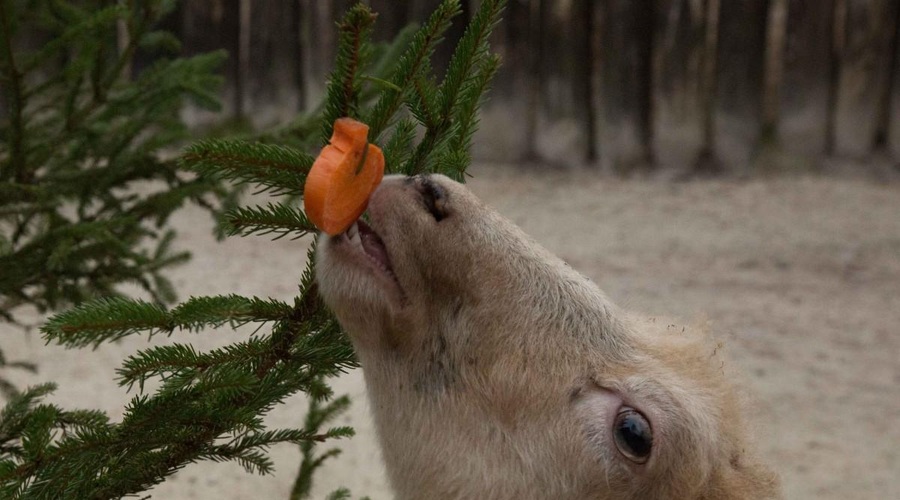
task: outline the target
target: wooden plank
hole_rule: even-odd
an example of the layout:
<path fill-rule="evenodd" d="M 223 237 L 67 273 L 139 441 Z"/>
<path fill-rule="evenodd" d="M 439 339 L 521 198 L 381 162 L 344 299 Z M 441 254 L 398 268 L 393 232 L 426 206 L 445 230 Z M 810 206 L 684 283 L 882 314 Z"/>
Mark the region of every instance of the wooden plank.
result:
<path fill-rule="evenodd" d="M 882 35 L 885 40 L 885 50 L 882 64 L 883 68 L 877 95 L 876 112 L 872 144 L 872 149 L 877 153 L 886 155 L 890 153 L 890 142 L 892 131 L 897 127 L 891 115 L 896 114 L 895 103 L 896 83 L 898 67 L 898 57 L 900 57 L 900 2 L 895 1 L 888 4 L 888 10 Z"/>
<path fill-rule="evenodd" d="M 900 145 L 900 130 L 892 121 L 900 112 L 895 78 L 900 62 L 897 40 L 899 0 L 537 0 L 509 0 L 505 18 L 493 36 L 494 49 L 502 55 L 503 65 L 483 117 L 484 129 L 476 140 L 476 153 L 496 158 L 570 162 L 593 161 L 601 150 L 603 164 L 629 167 L 658 157 L 667 165 L 690 165 L 697 150 L 721 154 L 726 165 L 745 163 L 763 129 L 777 129 L 785 149 L 809 155 L 828 149 L 830 136 L 837 154 L 866 155 L 874 146 L 888 152 L 891 144 Z M 336 52 L 336 20 L 355 0 L 320 1 L 316 0 L 200 0 L 180 3 L 176 14 L 161 23 L 182 38 L 186 55 L 224 48 L 231 54 L 221 71 L 227 79 L 223 95 L 226 114 L 244 113 L 259 125 L 289 119 L 296 110 L 307 109 L 319 101 Z M 377 41 L 389 40 L 410 21 L 423 22 L 441 0 L 366 0 L 380 14 L 374 36 Z M 441 78 L 454 46 L 479 0 L 462 0 L 466 12 L 457 19 L 437 55 L 435 76 Z M 784 44 L 783 59 L 765 56 L 766 36 L 775 27 L 787 33 L 778 43 Z M 703 66 L 704 43 L 715 51 L 710 75 Z M 720 7 L 717 28 L 707 31 L 709 7 Z M 781 13 L 787 5 L 787 25 L 767 15 L 770 7 Z M 135 71 L 152 63 L 153 54 L 138 54 Z M 846 5 L 846 17 L 838 15 Z"/>
<path fill-rule="evenodd" d="M 595 46 L 595 36 L 596 29 L 595 24 L 598 13 L 595 2 L 591 0 L 576 0 L 573 7 L 573 57 L 574 67 L 572 72 L 573 96 L 575 103 L 575 121 L 582 126 L 581 140 L 583 141 L 583 161 L 593 165 L 599 159 L 598 114 L 597 87 L 599 82 L 598 69 L 599 46 Z"/>
<path fill-rule="evenodd" d="M 221 49 L 227 50 L 229 56 L 220 70 L 225 78 L 223 90 L 223 112 L 226 116 L 235 114 L 239 107 L 238 76 L 238 62 L 236 56 L 239 49 L 239 0 L 197 0 L 185 3 L 182 10 L 181 27 L 180 31 L 185 55 L 193 55 Z M 222 116 L 205 112 L 199 112 L 189 119 L 195 123 L 220 121 Z"/>
<path fill-rule="evenodd" d="M 523 161 L 532 151 L 528 150 L 528 133 L 537 133 L 537 128 L 529 129 L 529 91 L 531 83 L 532 43 L 530 25 L 530 0 L 509 0 L 501 22 L 494 31 L 491 38 L 492 49 L 501 56 L 502 66 L 494 79 L 488 101 L 481 111 L 480 129 L 473 139 L 473 156 L 491 161 Z"/>
<path fill-rule="evenodd" d="M 658 157 L 663 166 L 683 166 L 691 164 L 700 145 L 701 130 L 700 93 L 702 82 L 702 62 L 705 19 L 704 14 L 704 2 L 700 0 L 660 0 L 658 7 L 660 17 L 655 52 L 657 107 L 656 119 Z"/>
<path fill-rule="evenodd" d="M 523 151 L 524 160 L 531 162 L 538 162 L 542 156 L 539 150 L 539 131 L 545 88 L 545 76 L 544 53 L 545 49 L 544 36 L 545 25 L 544 20 L 548 0 L 531 0 L 528 18 L 528 28 L 531 35 L 529 46 L 528 71 L 526 97 L 526 114 L 525 147 Z"/>
<path fill-rule="evenodd" d="M 761 103 L 761 119 L 760 142 L 763 147 L 776 146 L 779 141 L 779 130 L 781 110 L 781 90 L 783 83 L 785 46 L 786 46 L 788 5 L 787 0 L 769 0 L 766 24 L 765 49 Z"/>
<path fill-rule="evenodd" d="M 782 110 L 779 131 L 783 147 L 790 152 L 815 155 L 826 150 L 826 140 L 828 124 L 828 108 L 829 76 L 831 72 L 834 28 L 835 0 L 789 0 L 786 44 L 784 56 L 784 70 L 780 101 Z"/>
<path fill-rule="evenodd" d="M 870 152 L 875 129 L 879 100 L 879 90 L 885 81 L 884 73 L 891 67 L 887 62 L 890 43 L 890 28 L 892 17 L 889 6 L 892 0 L 848 0 L 846 44 L 842 62 L 837 121 L 837 153 L 862 157 Z"/>
<path fill-rule="evenodd" d="M 607 0 L 601 4 L 603 21 L 601 36 L 603 122 L 610 126 L 601 126 L 603 140 L 600 148 L 608 154 L 608 164 L 618 171 L 627 172 L 637 168 L 652 168 L 656 161 L 657 99 L 656 79 L 662 69 L 655 62 L 654 53 L 660 49 L 657 42 L 657 35 L 667 19 L 665 15 L 672 7 L 672 3 L 655 0 Z"/>
<path fill-rule="evenodd" d="M 718 132 L 717 122 L 718 108 L 719 72 L 720 52 L 718 48 L 721 40 L 721 21 L 720 0 L 707 0 L 704 11 L 705 16 L 704 29 L 701 104 L 701 117 L 703 129 L 703 137 L 695 166 L 695 172 L 702 174 L 717 174 L 723 169 L 719 159 Z"/>
<path fill-rule="evenodd" d="M 336 48 L 336 21 L 337 11 L 332 1 L 308 0 L 298 0 L 300 6 L 301 38 L 302 50 L 307 56 L 302 62 L 302 71 L 306 78 L 303 93 L 308 101 L 307 108 L 314 108 L 321 99 L 324 93 L 325 82 L 331 70 Z"/>
<path fill-rule="evenodd" d="M 747 118 L 752 118 L 755 123 L 758 119 L 764 62 L 767 10 L 769 1 L 751 0 L 729 0 L 721 2 L 719 57 L 719 80 L 720 84 L 719 99 L 722 112 L 739 114 L 742 122 Z"/>
<path fill-rule="evenodd" d="M 897 12 L 897 16 L 894 21 L 894 29 L 892 44 L 888 56 L 890 59 L 885 63 L 892 65 L 891 76 L 889 83 L 888 104 L 884 107 L 887 114 L 888 123 L 886 153 L 892 155 L 895 159 L 900 151 L 900 85 L 897 84 L 900 79 L 900 1 L 893 5 Z"/>
<path fill-rule="evenodd" d="M 392 40 L 396 33 L 412 21 L 409 16 L 410 9 L 409 6 L 410 2 L 399 2 L 395 0 L 369 0 L 367 3 L 378 16 L 376 21 L 373 35 L 373 39 L 377 41 L 388 41 Z M 421 25 L 422 19 L 416 19 Z"/>
<path fill-rule="evenodd" d="M 247 110 L 252 110 L 250 118 L 256 125 L 270 125 L 276 123 L 283 123 L 292 118 L 299 107 L 298 101 L 300 92 L 296 85 L 300 62 L 300 56 L 297 25 L 300 5 L 296 1 L 268 0 L 253 0 L 248 2 L 246 44 L 245 102 Z"/>

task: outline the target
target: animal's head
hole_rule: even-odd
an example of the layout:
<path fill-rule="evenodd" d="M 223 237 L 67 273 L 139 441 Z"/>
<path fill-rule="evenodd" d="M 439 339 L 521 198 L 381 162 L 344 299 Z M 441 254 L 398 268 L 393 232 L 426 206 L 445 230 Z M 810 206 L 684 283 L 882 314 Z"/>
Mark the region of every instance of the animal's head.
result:
<path fill-rule="evenodd" d="M 674 328 L 662 321 L 636 319 L 616 308 L 590 280 L 577 273 L 479 200 L 462 185 L 437 175 L 387 178 L 370 199 L 370 227 L 362 222 L 343 235 L 321 238 L 317 274 L 322 295 L 354 341 L 375 400 L 410 427 L 423 426 L 418 438 L 443 442 L 443 433 L 460 433 L 441 446 L 451 449 L 461 441 L 461 453 L 486 454 L 507 476 L 519 468 L 522 478 L 508 482 L 510 488 L 557 493 L 559 498 L 768 498 L 775 493 L 775 478 L 747 453 L 741 405 L 727 378 L 719 353 L 700 328 Z M 381 428 L 388 462 L 404 460 L 389 450 L 401 433 Z M 382 418 L 380 427 L 392 425 Z"/>

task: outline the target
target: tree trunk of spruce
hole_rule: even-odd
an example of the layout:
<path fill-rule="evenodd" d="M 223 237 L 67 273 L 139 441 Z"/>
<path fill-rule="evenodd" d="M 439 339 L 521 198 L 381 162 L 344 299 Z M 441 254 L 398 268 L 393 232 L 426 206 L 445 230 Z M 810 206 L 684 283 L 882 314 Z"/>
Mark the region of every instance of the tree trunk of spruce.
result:
<path fill-rule="evenodd" d="M 718 84 L 717 63 L 719 28 L 720 0 L 707 0 L 705 7 L 705 28 L 703 50 L 701 105 L 701 114 L 703 126 L 703 138 L 701 148 L 695 164 L 695 172 L 704 175 L 718 174 L 723 170 L 716 152 L 716 97 Z"/>
<path fill-rule="evenodd" d="M 876 153 L 887 153 L 890 136 L 891 118 L 895 77 L 897 70 L 898 47 L 900 43 L 900 34 L 898 30 L 900 26 L 900 3 L 893 1 L 889 7 L 893 10 L 887 22 L 886 33 L 890 38 L 889 49 L 887 53 L 888 59 L 877 107 L 877 115 L 872 147 Z"/>
<path fill-rule="evenodd" d="M 833 0 L 833 7 L 831 11 L 832 20 L 831 46 L 826 107 L 825 147 L 824 148 L 826 155 L 831 156 L 836 152 L 836 121 L 837 117 L 840 87 L 843 53 L 846 40 L 847 0 Z"/>
<path fill-rule="evenodd" d="M 763 84 L 761 100 L 761 124 L 760 143 L 762 147 L 772 146 L 778 144 L 778 124 L 780 113 L 781 89 L 784 71 L 784 59 L 786 44 L 788 9 L 788 0 L 769 0 L 767 17 L 765 57 Z"/>
<path fill-rule="evenodd" d="M 638 48 L 637 75 L 638 92 L 637 101 L 637 122 L 641 149 L 639 161 L 643 168 L 653 169 L 656 161 L 654 147 L 655 140 L 654 127 L 655 120 L 654 79 L 654 52 L 656 25 L 656 0 L 641 0 L 638 8 L 634 10 L 635 20 L 635 31 L 637 35 Z"/>
<path fill-rule="evenodd" d="M 531 0 L 529 15 L 529 29 L 530 33 L 529 44 L 528 75 L 527 79 L 528 85 L 527 91 L 525 145 L 523 156 L 524 162 L 537 162 L 540 158 L 540 154 L 537 148 L 538 142 L 538 128 L 540 116 L 541 94 L 543 90 L 543 69 L 542 65 L 543 45 L 542 15 L 544 11 L 544 0 Z"/>

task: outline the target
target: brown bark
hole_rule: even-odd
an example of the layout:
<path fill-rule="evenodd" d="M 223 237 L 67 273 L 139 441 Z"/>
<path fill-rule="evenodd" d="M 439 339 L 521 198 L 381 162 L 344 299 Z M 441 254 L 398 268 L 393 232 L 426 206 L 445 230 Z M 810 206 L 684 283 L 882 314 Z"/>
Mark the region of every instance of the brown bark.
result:
<path fill-rule="evenodd" d="M 654 147 L 655 139 L 654 126 L 655 122 L 654 71 L 654 57 L 656 9 L 656 0 L 641 0 L 639 6 L 633 12 L 636 17 L 634 26 L 637 39 L 637 103 L 637 121 L 641 150 L 640 161 L 644 167 L 653 168 L 656 160 Z"/>
<path fill-rule="evenodd" d="M 585 0 L 584 25 L 585 34 L 584 41 L 587 45 L 585 51 L 587 56 L 585 61 L 583 79 L 585 88 L 584 101 L 586 112 L 586 129 L 585 133 L 587 138 L 586 159 L 587 163 L 595 163 L 599 158 L 598 143 L 598 111 L 596 106 L 597 92 L 597 71 L 600 52 L 597 48 L 595 32 L 598 32 L 595 20 L 597 13 L 592 0 Z"/>
<path fill-rule="evenodd" d="M 716 96 L 718 88 L 717 60 L 718 52 L 720 0 L 707 0 L 705 7 L 705 28 L 703 50 L 701 105 L 701 112 L 703 131 L 703 139 L 695 167 L 697 173 L 706 175 L 720 173 L 722 168 L 716 152 Z"/>
<path fill-rule="evenodd" d="M 542 58 L 543 52 L 542 29 L 543 23 L 542 16 L 545 0 L 531 0 L 529 15 L 529 29 L 531 36 L 529 40 L 529 55 L 528 64 L 529 70 L 527 79 L 528 85 L 526 96 L 526 118 L 525 147 L 523 151 L 523 160 L 530 162 L 536 162 L 539 158 L 539 153 L 537 149 L 538 123 L 540 116 L 539 109 L 541 102 L 541 95 L 543 91 L 543 71 Z"/>
<path fill-rule="evenodd" d="M 833 0 L 830 62 L 828 78 L 828 88 L 826 104 L 825 153 L 830 156 L 836 152 L 836 122 L 838 107 L 843 54 L 846 41 L 847 0 Z"/>
<path fill-rule="evenodd" d="M 892 112 L 894 87 L 897 69 L 898 49 L 900 43 L 900 2 L 894 1 L 889 4 L 893 11 L 887 22 L 886 30 L 889 37 L 889 48 L 887 52 L 888 59 L 878 102 L 876 123 L 872 147 L 875 152 L 887 152 L 891 129 L 891 116 Z"/>
<path fill-rule="evenodd" d="M 502 68 L 495 77 L 493 86 L 494 90 L 494 98 L 503 96 L 505 100 L 520 96 L 524 87 L 523 82 L 527 79 L 530 57 L 529 51 L 530 45 L 528 34 L 530 25 L 530 6 L 518 1 L 508 2 L 501 22 L 493 33 L 491 43 L 494 50 L 502 55 Z"/>
<path fill-rule="evenodd" d="M 243 110 L 254 118 L 257 124 L 266 123 L 273 119 L 280 120 L 290 119 L 299 106 L 297 102 L 302 100 L 302 85 L 298 84 L 298 74 L 302 74 L 304 55 L 300 47 L 301 31 L 301 7 L 297 1 L 269 0 L 250 0 L 249 20 L 245 19 L 248 24 L 241 37 L 245 45 L 241 51 L 241 60 L 244 85 Z"/>
<path fill-rule="evenodd" d="M 185 50 L 185 55 L 194 55 L 214 50 L 225 49 L 229 56 L 223 65 L 222 72 L 225 78 L 225 92 L 236 92 L 238 67 L 235 55 L 238 51 L 239 41 L 239 0 L 226 0 L 222 1 L 202 0 L 180 3 L 182 13 L 180 34 Z"/>
<path fill-rule="evenodd" d="M 760 143 L 764 145 L 770 145 L 778 142 L 778 124 L 780 116 L 781 90 L 784 72 L 784 60 L 786 45 L 788 10 L 788 0 L 769 0 L 767 19 L 765 57 L 761 103 L 761 126 Z"/>
<path fill-rule="evenodd" d="M 252 13 L 251 0 L 240 0 L 239 5 L 238 48 L 236 56 L 237 62 L 237 68 L 235 84 L 234 103 L 234 114 L 236 118 L 241 119 L 245 117 L 245 96 L 247 92 L 250 76 L 250 52 L 252 29 Z"/>
<path fill-rule="evenodd" d="M 594 60 L 596 56 L 592 38 L 595 32 L 594 25 L 594 9 L 592 0 L 575 0 L 570 17 L 573 27 L 573 44 L 571 73 L 574 104 L 571 108 L 575 117 L 584 127 L 585 146 L 583 152 L 583 160 L 589 164 L 595 162 L 598 156 L 597 149 L 595 101 L 596 91 L 594 82 L 596 65 Z"/>

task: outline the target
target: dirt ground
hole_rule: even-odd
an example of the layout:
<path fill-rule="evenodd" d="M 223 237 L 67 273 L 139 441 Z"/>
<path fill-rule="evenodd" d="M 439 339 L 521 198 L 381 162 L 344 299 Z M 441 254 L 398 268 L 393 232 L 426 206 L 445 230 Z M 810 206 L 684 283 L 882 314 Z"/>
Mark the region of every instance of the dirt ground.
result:
<path fill-rule="evenodd" d="M 786 499 L 881 499 L 900 497 L 900 183 L 806 177 L 673 183 L 660 180 L 638 181 L 616 179 L 583 171 L 521 173 L 505 167 L 481 165 L 473 169 L 472 189 L 554 252 L 594 280 L 619 304 L 653 315 L 709 318 L 743 373 L 757 403 L 753 409 L 763 453 L 781 471 Z M 233 293 L 292 298 L 305 257 L 306 243 L 237 237 L 217 244 L 210 235 L 208 216 L 189 209 L 177 217 L 182 246 L 194 252 L 194 260 L 173 274 L 182 296 Z M 35 376 L 14 376 L 22 384 L 55 379 L 61 387 L 54 399 L 66 405 L 101 408 L 116 416 L 130 396 L 113 382 L 114 370 L 125 356 L 148 344 L 137 338 L 91 351 L 67 351 L 44 344 L 36 333 L 25 335 L 4 326 L 0 345 L 9 357 L 35 360 L 42 370 Z M 195 464 L 151 492 L 156 499 L 192 499 L 287 498 L 300 454 L 290 446 L 272 449 L 278 472 L 269 477 L 250 476 L 235 464 Z M 342 443 L 344 454 L 327 465 L 317 477 L 315 499 L 343 485 L 374 500 L 390 498 L 367 410 L 361 374 L 356 371 L 336 381 L 337 393 L 350 393 L 355 405 L 342 422 L 356 427 L 357 436 Z M 174 334 L 172 341 L 190 342 L 202 350 L 244 338 L 249 331 Z M 299 397 L 276 409 L 268 420 L 274 426 L 299 425 L 306 405 Z"/>

